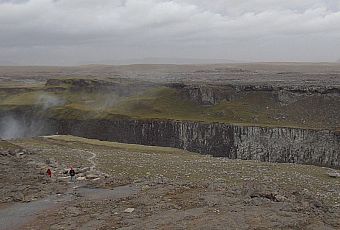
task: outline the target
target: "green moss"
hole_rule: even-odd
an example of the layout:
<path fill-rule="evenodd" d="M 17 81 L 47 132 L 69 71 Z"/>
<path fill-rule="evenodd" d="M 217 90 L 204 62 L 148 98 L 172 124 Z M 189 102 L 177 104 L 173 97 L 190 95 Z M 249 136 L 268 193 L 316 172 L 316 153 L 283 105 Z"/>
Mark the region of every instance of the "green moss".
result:
<path fill-rule="evenodd" d="M 35 103 L 40 96 L 45 94 L 52 95 L 65 101 L 64 105 L 53 109 L 47 114 L 51 117 L 63 119 L 86 119 L 93 118 L 104 119 L 123 118 L 146 119 L 162 119 L 185 120 L 207 122 L 216 122 L 239 125 L 277 127 L 312 128 L 329 128 L 327 129 L 336 128 L 329 124 L 327 119 L 323 120 L 318 118 L 328 116 L 327 112 L 330 106 L 334 108 L 338 106 L 335 101 L 331 99 L 309 98 L 301 100 L 289 105 L 281 105 L 270 92 L 250 92 L 244 93 L 231 101 L 221 101 L 218 105 L 208 106 L 199 105 L 194 102 L 189 100 L 177 90 L 173 88 L 163 87 L 155 87 L 142 93 L 139 93 L 128 97 L 120 96 L 115 92 L 101 92 L 100 90 L 88 91 L 75 91 L 68 88 L 72 79 L 66 81 L 62 81 L 64 89 L 61 91 L 49 92 L 50 87 L 60 87 L 60 85 L 54 86 L 48 86 L 42 90 L 41 89 L 30 92 L 11 94 L 0 93 L 0 107 L 19 107 L 36 106 Z M 121 84 L 132 84 L 125 82 Z"/>
<path fill-rule="evenodd" d="M 167 147 L 149 146 L 133 144 L 129 144 L 114 142 L 95 140 L 97 139 L 90 139 L 79 137 L 67 135 L 60 135 L 58 136 L 52 136 L 48 137 L 49 139 L 62 141 L 67 142 L 72 142 L 72 146 L 76 147 L 77 146 L 82 146 L 85 144 L 97 146 L 108 147 L 111 149 L 121 150 L 125 151 L 134 152 L 151 153 L 166 154 L 195 154 L 193 153 L 179 149 Z"/>
<path fill-rule="evenodd" d="M 40 91 L 33 91 L 35 92 L 30 92 L 17 94 L 15 95 L 11 95 L 7 97 L 3 100 L 1 102 L 2 105 L 33 105 L 37 102 L 38 98 L 38 96 L 42 94 L 42 92 Z"/>
<path fill-rule="evenodd" d="M 49 113 L 49 117 L 54 118 L 61 119 L 80 120 L 85 120 L 95 116 L 95 115 L 92 111 L 88 110 L 86 110 L 76 109 L 69 106 L 65 106 L 63 107 L 54 109 Z"/>
<path fill-rule="evenodd" d="M 141 118 L 166 118 L 171 119 L 192 118 L 200 114 L 202 110 L 199 106 L 188 100 L 183 99 L 179 93 L 176 90 L 164 87 L 159 87 L 146 92 L 142 95 L 132 97 L 122 100 L 114 110 L 116 112 L 122 113 L 128 115 L 132 117 Z"/>
<path fill-rule="evenodd" d="M 0 140 L 0 151 L 5 150 L 12 150 L 10 151 L 20 149 L 22 148 L 18 146 L 9 142 L 4 140 Z"/>

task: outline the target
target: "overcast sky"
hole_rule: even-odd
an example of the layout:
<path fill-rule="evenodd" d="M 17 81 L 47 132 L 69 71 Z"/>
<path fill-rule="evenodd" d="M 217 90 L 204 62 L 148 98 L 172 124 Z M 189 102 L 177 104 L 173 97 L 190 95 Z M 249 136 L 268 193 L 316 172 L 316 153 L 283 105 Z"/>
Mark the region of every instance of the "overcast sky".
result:
<path fill-rule="evenodd" d="M 167 58 L 224 59 L 242 61 L 335 61 L 340 59 L 340 0 L 96 0 L 0 0 L 0 65 L 13 64 L 40 65 L 71 65 L 93 63 L 113 63 L 118 60 L 147 58 L 154 57 Z"/>

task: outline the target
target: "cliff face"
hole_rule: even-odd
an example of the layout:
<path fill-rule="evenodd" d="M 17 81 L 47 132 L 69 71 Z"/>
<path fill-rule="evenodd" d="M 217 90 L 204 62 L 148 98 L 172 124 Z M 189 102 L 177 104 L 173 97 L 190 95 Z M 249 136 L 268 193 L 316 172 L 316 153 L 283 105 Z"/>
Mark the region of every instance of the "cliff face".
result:
<path fill-rule="evenodd" d="M 84 121 L 72 120 L 60 120 L 58 129 L 60 134 L 68 134 L 97 139 L 147 145 L 154 145 L 180 148 L 204 154 L 210 154 L 214 156 L 225 157 L 233 159 L 256 160 L 274 162 L 290 162 L 319 165 L 323 166 L 340 168 L 340 137 L 338 133 L 332 131 L 299 129 L 289 128 L 269 128 L 238 126 L 215 123 L 208 124 L 204 123 L 180 121 L 140 120 L 88 120 Z"/>
<path fill-rule="evenodd" d="M 236 149 L 237 156 L 234 158 L 247 159 L 253 159 L 272 162 L 289 162 L 302 163 L 335 167 L 340 167 L 340 150 L 339 146 L 340 142 L 340 137 L 335 132 L 323 130 L 319 131 L 315 130 L 310 130 L 286 128 L 271 128 L 249 127 L 234 127 L 235 137 L 234 145 Z"/>
<path fill-rule="evenodd" d="M 199 104 L 208 105 L 215 105 L 223 100 L 230 101 L 237 99 L 246 95 L 250 92 L 256 92 L 264 94 L 279 103 L 286 104 L 293 103 L 305 97 L 308 97 L 312 95 L 320 97 L 328 97 L 337 98 L 338 101 L 340 97 L 340 88 L 335 86 L 322 87 L 318 87 L 292 86 L 287 86 L 255 85 L 201 85 L 169 84 L 168 87 L 175 88 L 184 94 L 188 98 L 193 101 Z"/>
<path fill-rule="evenodd" d="M 236 95 L 237 97 L 237 90 L 232 86 L 227 86 L 205 85 L 187 85 L 179 83 L 175 83 L 171 84 L 166 85 L 171 88 L 174 88 L 183 95 L 187 98 L 199 104 L 206 105 L 214 105 L 224 100 L 231 101 Z"/>

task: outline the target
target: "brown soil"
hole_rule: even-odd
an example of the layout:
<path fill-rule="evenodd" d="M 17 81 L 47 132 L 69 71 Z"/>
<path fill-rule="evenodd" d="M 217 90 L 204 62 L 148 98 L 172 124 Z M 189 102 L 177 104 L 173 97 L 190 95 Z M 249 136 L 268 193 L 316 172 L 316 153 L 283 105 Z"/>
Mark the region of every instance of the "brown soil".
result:
<path fill-rule="evenodd" d="M 21 222 L 17 221 L 18 229 L 227 229 L 340 229 L 340 206 L 335 199 L 333 203 L 324 197 L 339 194 L 340 190 L 338 178 L 327 178 L 326 174 L 322 175 L 324 188 L 315 188 L 319 196 L 308 190 L 300 187 L 301 183 L 309 184 L 318 179 L 317 172 L 327 173 L 328 169 L 317 171 L 315 166 L 288 166 L 283 177 L 295 178 L 297 186 L 293 188 L 278 180 L 280 176 L 269 163 L 230 161 L 181 152 L 174 149 L 172 153 L 156 147 L 153 152 L 151 147 L 133 146 L 134 152 L 128 152 L 132 147 L 127 145 L 124 151 L 108 143 L 75 139 L 68 137 L 70 141 L 66 141 L 66 137 L 51 139 L 44 138 L 14 141 L 24 147 L 27 154 L 0 157 L 0 164 L 1 175 L 13 175 L 9 177 L 0 177 L 0 183 L 6 185 L 1 188 L 1 194 L 5 194 L 1 200 L 0 213 L 10 210 L 15 215 L 21 215 Z M 75 183 L 68 183 L 62 178 L 64 168 L 71 163 L 77 166 L 93 168 L 84 174 L 84 177 L 91 175 L 90 179 L 79 180 Z M 195 178 L 167 175 L 165 171 L 175 166 L 181 173 L 183 166 L 188 174 L 195 169 L 195 162 L 200 162 L 199 171 L 207 175 L 197 174 Z M 124 171 L 128 164 L 139 168 L 148 166 L 155 169 L 146 176 L 135 176 L 141 173 Z M 236 174 L 229 173 L 229 180 L 221 179 L 222 175 L 216 171 L 224 167 L 227 173 L 230 166 Z M 52 167 L 55 178 L 47 178 L 40 169 L 46 167 Z M 265 165 L 271 172 L 272 180 L 262 180 L 260 174 L 265 173 Z M 254 177 L 246 176 L 248 170 L 253 170 L 256 165 L 260 169 Z M 292 175 L 309 167 L 315 170 L 303 171 L 304 178 Z M 153 158 L 166 160 L 170 166 L 157 167 L 161 162 Z M 109 162 L 116 171 L 110 174 L 109 166 L 103 167 L 104 161 Z M 141 161 L 141 156 L 150 157 L 150 161 Z M 21 194 L 26 199 L 18 199 L 16 194 Z M 124 154 L 127 162 L 121 160 Z M 98 170 L 104 169 L 106 174 Z M 113 159 L 120 159 L 117 163 Z M 239 174 L 242 170 L 245 174 Z M 127 208 L 133 208 L 128 212 Z"/>

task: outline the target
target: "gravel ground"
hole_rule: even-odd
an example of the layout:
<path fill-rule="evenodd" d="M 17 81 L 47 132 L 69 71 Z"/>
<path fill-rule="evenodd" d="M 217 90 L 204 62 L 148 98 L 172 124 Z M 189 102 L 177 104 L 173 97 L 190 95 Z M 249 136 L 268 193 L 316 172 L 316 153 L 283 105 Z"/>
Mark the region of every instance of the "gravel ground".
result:
<path fill-rule="evenodd" d="M 66 190 L 60 192 L 65 197 L 70 186 L 61 178 L 64 168 L 71 164 L 80 171 L 84 168 L 91 168 L 95 163 L 95 169 L 86 171 L 82 176 L 86 179 L 75 183 L 78 191 L 71 199 L 57 207 L 37 214 L 35 219 L 22 225 L 22 229 L 227 229 L 340 229 L 340 179 L 328 177 L 327 173 L 333 170 L 314 166 L 287 164 L 274 164 L 250 161 L 238 161 L 209 157 L 174 149 L 118 144 L 65 136 L 56 136 L 51 138 L 41 138 L 18 140 L 12 142 L 33 154 L 27 154 L 22 157 L 11 156 L 1 157 L 1 175 L 13 169 L 22 177 L 17 180 L 11 177 L 1 177 L 1 183 L 14 184 L 26 183 L 31 186 L 23 190 L 25 194 L 31 194 L 31 188 L 38 187 L 42 192 L 36 199 L 53 194 L 56 190 L 54 186 L 60 186 Z M 28 161 L 35 165 L 45 164 L 51 166 L 55 174 L 55 181 L 51 182 L 44 176 L 32 180 L 32 175 L 36 175 L 35 167 L 23 167 Z M 129 190 L 123 190 L 124 196 L 114 199 L 107 196 L 91 196 L 82 189 L 93 194 L 108 194 L 124 186 L 133 187 L 135 192 L 129 194 Z M 2 199 L 0 210 L 26 200 Z M 18 193 L 13 187 L 5 186 L 12 195 Z M 32 193 L 37 194 L 33 188 Z"/>

